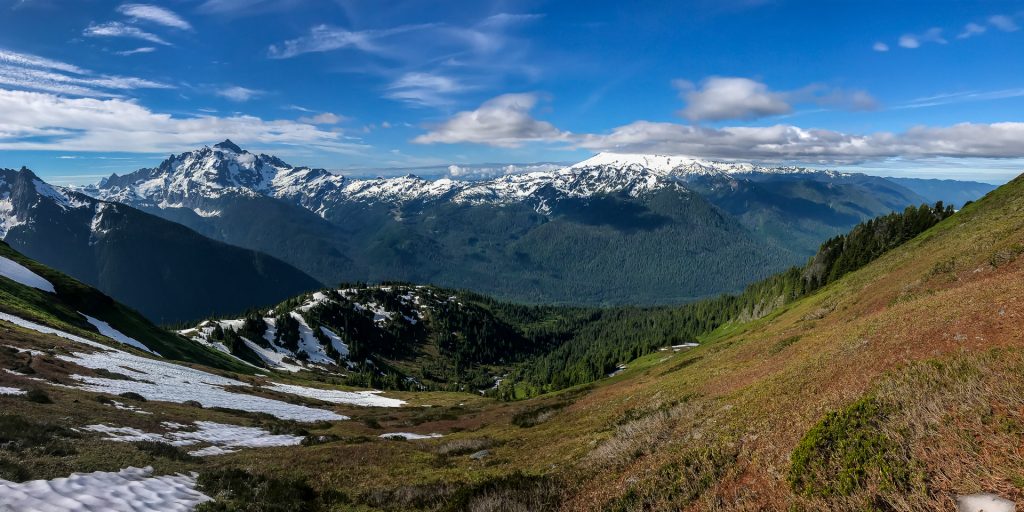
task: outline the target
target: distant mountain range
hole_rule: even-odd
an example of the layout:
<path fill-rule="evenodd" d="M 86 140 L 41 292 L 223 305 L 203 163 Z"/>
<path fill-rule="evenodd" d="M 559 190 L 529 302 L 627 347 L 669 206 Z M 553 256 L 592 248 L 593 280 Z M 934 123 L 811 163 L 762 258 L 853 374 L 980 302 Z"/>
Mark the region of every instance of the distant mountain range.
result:
<path fill-rule="evenodd" d="M 274 156 L 250 153 L 228 140 L 218 144 L 171 156 L 157 167 L 109 177 L 82 191 L 104 200 L 128 204 L 227 243 L 271 254 L 324 282 L 398 280 L 469 289 L 507 299 L 534 302 L 598 304 L 649 304 L 677 302 L 740 289 L 743 285 L 809 257 L 824 239 L 843 232 L 861 221 L 926 200 L 909 189 L 882 178 L 850 173 L 711 161 L 668 156 L 601 154 L 575 165 L 556 170 L 507 175 L 489 180 L 424 179 L 413 176 L 356 180 L 323 170 L 291 165 Z"/>
<path fill-rule="evenodd" d="M 117 299 L 137 309 L 154 321 L 173 322 L 244 310 L 256 304 L 271 304 L 293 294 L 320 286 L 316 280 L 281 261 L 253 250 L 234 247 L 198 234 L 184 226 L 143 212 L 126 205 L 98 200 L 80 193 L 50 186 L 24 167 L 19 171 L 0 168 L 0 237 L 18 251 L 98 288 Z"/>
<path fill-rule="evenodd" d="M 947 204 L 952 204 L 959 209 L 968 202 L 977 200 L 998 187 L 992 184 L 979 182 L 942 179 L 899 178 L 889 177 L 888 180 L 908 188 L 931 202 L 942 201 Z"/>

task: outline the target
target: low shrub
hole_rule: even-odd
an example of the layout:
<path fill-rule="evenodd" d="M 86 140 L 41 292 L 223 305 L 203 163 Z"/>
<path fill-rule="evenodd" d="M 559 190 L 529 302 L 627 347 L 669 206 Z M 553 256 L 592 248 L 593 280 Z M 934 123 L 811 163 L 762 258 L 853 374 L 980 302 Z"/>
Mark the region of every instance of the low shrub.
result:
<path fill-rule="evenodd" d="M 188 454 L 185 450 L 167 443 L 155 441 L 141 441 L 133 444 L 136 448 L 155 457 L 159 457 L 173 460 L 184 461 L 193 461 L 198 458 Z"/>
<path fill-rule="evenodd" d="M 794 492 L 807 496 L 847 496 L 874 483 L 882 489 L 899 491 L 909 487 L 911 478 L 911 459 L 906 449 L 888 437 L 881 428 L 889 410 L 874 397 L 868 396 L 842 409 L 828 414 L 806 433 L 792 454 L 788 480 Z"/>
<path fill-rule="evenodd" d="M 18 462 L 0 458 L 0 479 L 15 482 L 21 482 L 29 480 L 32 478 L 30 471 Z"/>
<path fill-rule="evenodd" d="M 298 478 L 275 478 L 255 474 L 239 469 L 228 469 L 202 472 L 197 479 L 198 489 L 216 500 L 202 504 L 195 510 L 199 512 L 317 512 L 331 510 L 334 505 L 348 503 L 349 499 L 344 493 L 337 491 L 318 493 L 303 480 Z"/>
<path fill-rule="evenodd" d="M 24 395 L 27 400 L 31 402 L 42 404 L 52 404 L 53 401 L 46 392 L 40 389 L 31 389 Z"/>

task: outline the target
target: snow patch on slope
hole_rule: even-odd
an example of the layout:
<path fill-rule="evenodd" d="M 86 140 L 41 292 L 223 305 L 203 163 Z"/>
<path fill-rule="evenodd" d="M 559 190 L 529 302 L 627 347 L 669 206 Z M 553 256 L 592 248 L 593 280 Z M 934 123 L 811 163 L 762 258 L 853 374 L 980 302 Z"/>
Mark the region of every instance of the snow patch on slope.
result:
<path fill-rule="evenodd" d="M 333 403 L 373 407 L 399 407 L 406 403 L 402 400 L 378 396 L 382 391 L 345 391 L 321 389 L 278 383 L 273 383 L 265 389 L 307 397 Z"/>
<path fill-rule="evenodd" d="M 106 322 L 92 317 L 79 312 L 89 323 L 96 327 L 100 334 L 121 343 L 155 355 L 160 356 L 160 354 L 144 345 L 144 344 L 126 335 L 115 329 Z"/>
<path fill-rule="evenodd" d="M 37 480 L 19 483 L 0 480 L 0 510 L 51 512 L 89 512 L 93 511 L 116 512 L 188 512 L 199 504 L 213 499 L 196 489 L 195 475 L 169 475 L 152 477 L 153 467 L 139 468 L 129 467 L 117 472 L 74 473 L 68 477 L 49 480 Z"/>
<path fill-rule="evenodd" d="M 47 292 L 56 293 L 53 285 L 47 280 L 26 267 L 4 256 L 0 256 L 0 275 L 26 286 L 32 287 Z"/>
<path fill-rule="evenodd" d="M 150 400 L 166 401 L 180 403 L 190 400 L 196 400 L 205 407 L 221 407 L 252 412 L 265 412 L 279 418 L 310 422 L 321 420 L 343 420 L 349 417 L 327 410 L 292 404 L 257 396 L 227 391 L 225 386 L 252 387 L 248 383 L 160 360 L 146 358 L 108 347 L 96 342 L 4 313 L 0 313 L 0 319 L 45 334 L 52 334 L 99 350 L 90 354 L 78 352 L 56 357 L 92 369 L 104 369 L 128 376 L 134 380 L 113 379 L 76 375 L 72 377 L 81 382 L 81 388 L 94 392 L 116 394 L 135 392 Z"/>
<path fill-rule="evenodd" d="M 164 434 L 146 432 L 130 427 L 116 427 L 100 424 L 86 426 L 84 430 L 107 434 L 106 440 L 121 442 L 132 442 L 151 441 L 168 443 L 174 446 L 190 446 L 198 444 L 208 444 L 209 446 L 188 452 L 192 455 L 201 456 L 234 452 L 233 448 L 254 448 L 299 445 L 304 437 L 285 434 L 272 434 L 268 431 L 257 427 L 249 427 L 225 424 L 208 421 L 195 421 L 196 430 L 184 430 L 184 425 L 164 421 L 163 426 L 171 431 Z"/>

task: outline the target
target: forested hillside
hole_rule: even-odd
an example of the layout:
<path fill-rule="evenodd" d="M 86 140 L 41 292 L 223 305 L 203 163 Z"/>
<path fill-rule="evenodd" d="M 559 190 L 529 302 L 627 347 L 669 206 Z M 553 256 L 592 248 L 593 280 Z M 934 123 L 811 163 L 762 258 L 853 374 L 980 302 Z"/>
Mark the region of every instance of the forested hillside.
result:
<path fill-rule="evenodd" d="M 598 380 L 622 364 L 665 347 L 696 342 L 702 336 L 730 322 L 755 320 L 865 265 L 953 214 L 953 208 L 940 204 L 914 207 L 860 224 L 848 233 L 827 241 L 807 263 L 749 285 L 743 292 L 671 307 L 614 307 L 604 308 L 521 305 L 469 292 L 399 283 L 377 285 L 353 284 L 294 297 L 268 311 L 252 311 L 238 319 L 211 320 L 181 333 L 216 347 L 250 363 L 286 371 L 326 369 L 344 374 L 342 381 L 351 385 L 401 389 L 482 391 L 506 399 L 519 399 Z"/>
<path fill-rule="evenodd" d="M 614 370 L 616 366 L 666 346 L 696 342 L 698 338 L 732 321 L 747 321 L 764 316 L 785 304 L 809 294 L 846 274 L 862 267 L 888 251 L 913 238 L 954 213 L 951 206 L 940 204 L 909 207 L 901 213 L 894 213 L 857 225 L 847 234 L 826 241 L 806 265 L 791 269 L 750 285 L 740 294 L 722 296 L 677 307 L 655 308 L 617 308 L 593 311 L 590 318 L 580 321 L 567 332 L 576 333 L 552 350 L 520 366 L 503 380 L 497 394 L 504 398 L 518 398 L 594 381 Z"/>

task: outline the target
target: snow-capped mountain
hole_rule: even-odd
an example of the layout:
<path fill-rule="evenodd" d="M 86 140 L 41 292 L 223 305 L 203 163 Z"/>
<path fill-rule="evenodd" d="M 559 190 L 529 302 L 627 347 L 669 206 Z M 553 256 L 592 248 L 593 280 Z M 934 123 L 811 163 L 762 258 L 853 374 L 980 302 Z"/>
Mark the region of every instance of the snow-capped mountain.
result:
<path fill-rule="evenodd" d="M 320 285 L 316 280 L 279 260 L 252 250 L 233 247 L 204 237 L 181 225 L 143 212 L 124 204 L 99 200 L 78 192 L 46 183 L 24 167 L 19 171 L 0 168 L 0 236 L 17 251 L 96 287 L 159 321 L 178 321 L 205 316 L 216 311 L 235 311 L 257 304 L 270 302 Z"/>
<path fill-rule="evenodd" d="M 810 257 L 821 242 L 864 220 L 923 202 L 921 197 L 885 179 L 853 173 L 713 161 L 681 156 L 602 153 L 574 165 L 483 180 L 429 179 L 413 176 L 359 179 L 307 167 L 297 167 L 274 156 L 249 152 L 229 141 L 171 156 L 158 166 L 108 178 L 84 191 L 96 197 L 128 204 L 221 241 L 270 254 L 324 282 L 395 280 L 466 288 L 512 300 L 596 303 L 676 302 L 737 289 L 745 283 Z"/>
<path fill-rule="evenodd" d="M 259 195 L 287 200 L 323 217 L 329 217 L 333 209 L 346 202 L 401 204 L 440 200 L 461 204 L 507 204 L 526 201 L 542 213 L 548 213 L 551 199 L 559 197 L 581 198 L 610 193 L 624 193 L 635 197 L 667 187 L 685 188 L 685 181 L 695 177 L 722 177 L 758 174 L 824 174 L 828 172 L 795 167 L 767 167 L 746 163 L 727 163 L 675 156 L 602 153 L 571 166 L 551 171 L 512 174 L 489 180 L 467 181 L 448 179 L 427 180 L 412 175 L 390 178 L 352 179 L 321 169 L 293 166 L 274 156 L 250 153 L 228 140 L 215 145 L 172 156 L 155 168 L 142 169 L 123 176 L 114 175 L 83 191 L 102 199 L 136 205 L 163 208 L 187 208 L 204 217 L 219 215 L 215 200 L 232 196 Z"/>

